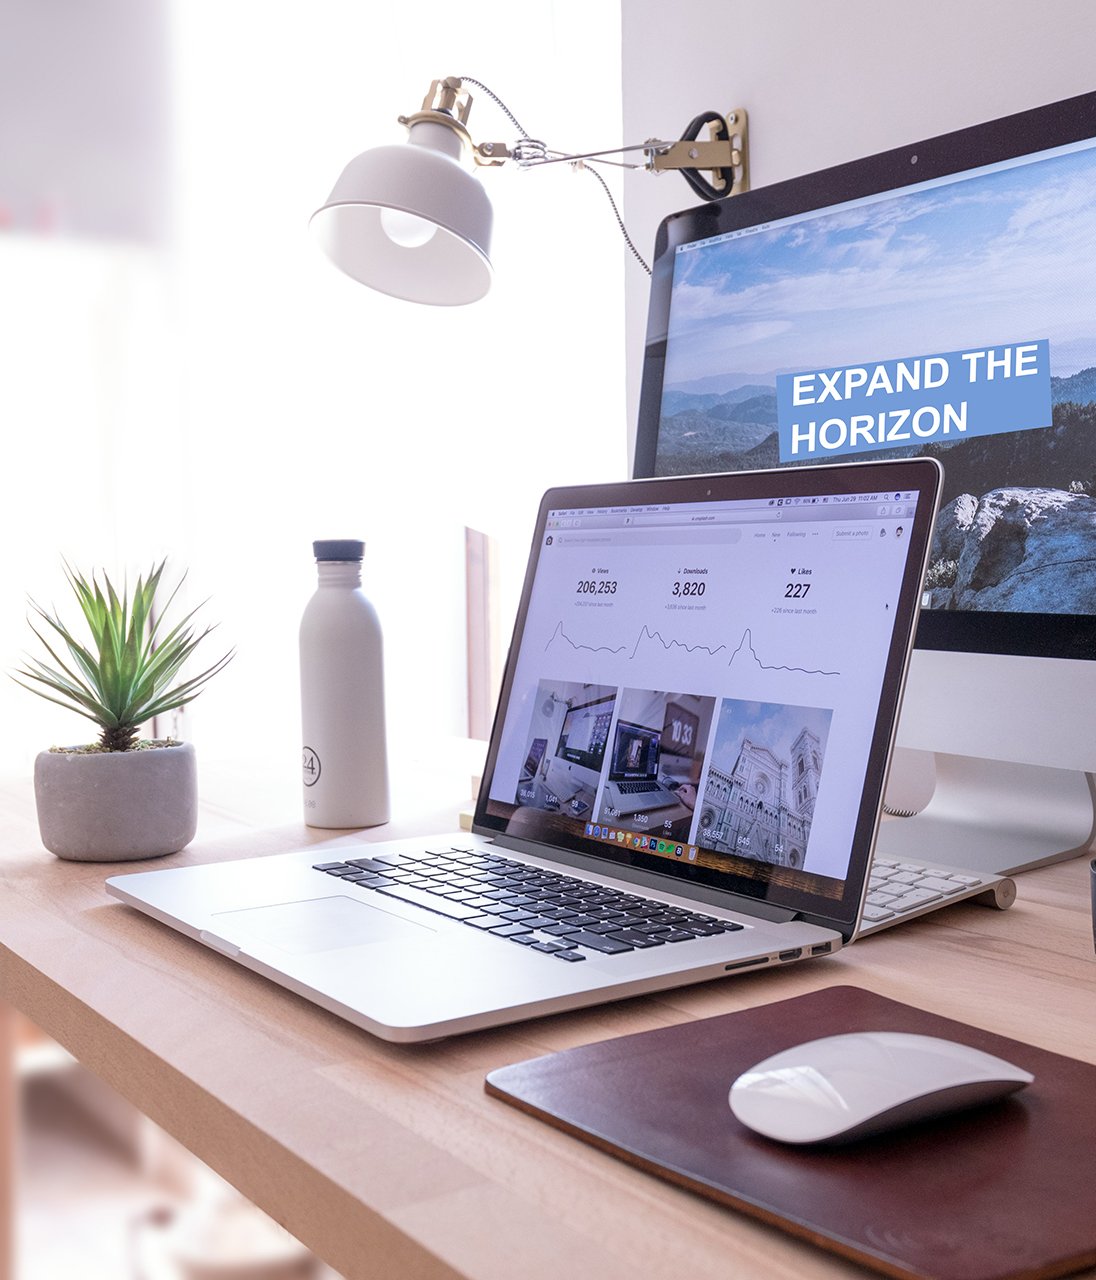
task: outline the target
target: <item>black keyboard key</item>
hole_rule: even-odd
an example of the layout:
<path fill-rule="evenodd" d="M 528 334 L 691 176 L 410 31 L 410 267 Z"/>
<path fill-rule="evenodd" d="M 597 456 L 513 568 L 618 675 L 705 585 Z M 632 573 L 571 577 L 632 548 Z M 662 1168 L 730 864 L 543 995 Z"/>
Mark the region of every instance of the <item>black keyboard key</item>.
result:
<path fill-rule="evenodd" d="M 491 930 L 498 926 L 499 922 L 496 917 L 488 915 L 480 915 L 467 918 L 464 922 L 472 927 L 483 930 Z"/>
<path fill-rule="evenodd" d="M 715 936 L 723 933 L 741 930 L 744 926 L 730 922 L 712 923 L 690 920 L 680 924 L 681 929 L 688 931 L 697 936 Z"/>
<path fill-rule="evenodd" d="M 370 858 L 347 859 L 347 865 L 353 866 L 365 871 L 380 873 L 386 872 L 391 869 L 389 865 Z"/>
<path fill-rule="evenodd" d="M 582 961 L 587 958 L 580 952 L 573 950 L 561 950 L 553 953 L 556 958 L 570 962 Z"/>
<path fill-rule="evenodd" d="M 519 923 L 508 923 L 500 925 L 496 921 L 495 926 L 489 931 L 496 936 L 511 938 L 520 935 L 528 935 L 531 931 L 525 926 Z"/>
<path fill-rule="evenodd" d="M 610 939 L 618 942 L 625 943 L 634 948 L 647 948 L 662 945 L 663 939 L 656 935 L 648 934 L 643 934 L 633 930 L 623 930 L 613 933 L 604 935 L 603 940 Z"/>
<path fill-rule="evenodd" d="M 330 872 L 345 869 L 349 870 L 348 864 L 344 862 L 326 862 L 328 863 L 313 864 L 313 869 L 324 872 Z"/>
<path fill-rule="evenodd" d="M 406 885 L 394 885 L 377 889 L 378 893 L 420 906 L 439 914 L 458 920 L 465 920 L 483 913 L 475 909 L 428 892 Z"/>
<path fill-rule="evenodd" d="M 605 954 L 616 954 L 633 950 L 630 944 L 611 938 L 586 931 L 580 931 L 568 936 L 568 942 L 573 946 L 580 945 Z"/>

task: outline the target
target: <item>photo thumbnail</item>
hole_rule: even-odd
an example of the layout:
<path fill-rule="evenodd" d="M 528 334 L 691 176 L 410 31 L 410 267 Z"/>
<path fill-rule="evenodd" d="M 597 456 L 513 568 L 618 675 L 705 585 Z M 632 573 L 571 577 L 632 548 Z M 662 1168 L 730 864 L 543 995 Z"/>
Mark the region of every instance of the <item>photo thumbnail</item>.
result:
<path fill-rule="evenodd" d="M 560 813 L 579 819 L 591 811 L 603 763 L 617 695 L 616 687 L 565 681 L 541 680 L 538 685 L 515 798 L 516 805 Z"/>
<path fill-rule="evenodd" d="M 654 834 L 668 839 L 687 840 L 693 820 L 704 755 L 715 707 L 714 697 L 625 688 L 620 695 L 619 709 L 605 766 L 605 776 L 596 821 L 629 831 Z"/>
<path fill-rule="evenodd" d="M 704 779 L 695 842 L 712 852 L 730 854 L 760 862 L 799 869 L 807 866 L 809 842 L 833 710 L 727 699 L 722 703 Z"/>

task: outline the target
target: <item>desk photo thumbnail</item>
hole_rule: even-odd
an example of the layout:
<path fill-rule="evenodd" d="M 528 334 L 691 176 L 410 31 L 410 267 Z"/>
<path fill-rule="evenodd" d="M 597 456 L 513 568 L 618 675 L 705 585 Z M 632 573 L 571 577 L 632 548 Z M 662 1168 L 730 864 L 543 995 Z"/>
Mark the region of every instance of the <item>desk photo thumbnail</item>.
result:
<path fill-rule="evenodd" d="M 681 841 L 689 840 L 704 756 L 715 707 L 715 697 L 626 688 L 621 695 L 595 821 L 621 829 Z"/>
<path fill-rule="evenodd" d="M 618 692 L 616 687 L 565 681 L 542 680 L 538 686 L 514 803 L 519 806 L 544 810 L 584 819 L 593 806 Z"/>

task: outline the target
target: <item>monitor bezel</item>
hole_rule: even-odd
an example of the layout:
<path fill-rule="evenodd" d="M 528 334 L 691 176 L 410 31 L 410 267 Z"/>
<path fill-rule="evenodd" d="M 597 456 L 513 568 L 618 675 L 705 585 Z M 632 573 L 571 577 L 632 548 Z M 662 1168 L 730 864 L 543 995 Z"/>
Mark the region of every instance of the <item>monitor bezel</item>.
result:
<path fill-rule="evenodd" d="M 647 330 L 632 474 L 636 479 L 659 475 L 656 467 L 671 290 L 676 249 L 682 244 L 866 197 L 1096 137 L 1096 91 L 855 160 L 669 215 L 659 225 L 653 262 Z M 1072 613 L 1024 613 L 925 609 L 920 615 L 915 644 L 922 649 L 1069 659 L 1096 659 L 1096 616 Z"/>

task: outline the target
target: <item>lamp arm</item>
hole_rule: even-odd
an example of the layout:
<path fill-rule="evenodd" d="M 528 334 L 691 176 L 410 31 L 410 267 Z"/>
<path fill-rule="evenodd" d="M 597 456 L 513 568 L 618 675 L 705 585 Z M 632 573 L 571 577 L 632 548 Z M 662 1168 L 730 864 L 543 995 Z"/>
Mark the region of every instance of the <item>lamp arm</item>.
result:
<path fill-rule="evenodd" d="M 749 188 L 748 159 L 748 116 L 745 108 L 735 108 L 724 117 L 714 112 L 703 113 L 692 121 L 679 141 L 671 142 L 653 139 L 623 147 L 583 153 L 563 153 L 549 150 L 544 143 L 527 136 L 510 146 L 501 142 L 473 143 L 473 155 L 477 165 L 498 166 L 511 159 L 523 168 L 560 163 L 575 163 L 591 160 L 603 163 L 614 163 L 605 158 L 642 151 L 647 159 L 643 164 L 622 164 L 628 168 L 644 168 L 652 172 L 679 171 L 700 198 L 710 201 L 739 193 Z M 707 125 L 712 135 L 707 139 L 699 139 L 700 130 Z M 710 182 L 700 177 L 700 169 L 711 173 Z"/>
<path fill-rule="evenodd" d="M 446 125 L 469 145 L 476 165 L 494 167 L 512 160 L 523 168 L 544 164 L 585 162 L 616 163 L 657 173 L 669 170 L 680 171 L 698 196 L 708 201 L 739 193 L 749 188 L 748 141 L 748 117 L 745 108 L 733 108 L 725 117 L 711 110 L 695 117 L 676 143 L 653 139 L 638 144 L 583 153 L 563 153 L 549 149 L 544 142 L 531 137 L 501 98 L 480 81 L 463 75 L 433 81 L 417 114 L 399 119 L 409 127 L 424 120 Z M 471 102 L 466 86 L 473 86 L 493 101 L 521 136 L 513 145 L 494 141 L 475 143 L 468 133 L 467 124 Z M 623 155 L 642 151 L 646 159 L 642 165 L 610 161 L 607 157 Z M 707 126 L 710 136 L 701 140 L 700 131 Z M 710 174 L 708 180 L 700 176 L 701 170 Z"/>

